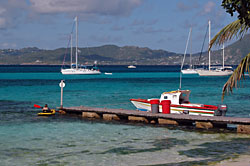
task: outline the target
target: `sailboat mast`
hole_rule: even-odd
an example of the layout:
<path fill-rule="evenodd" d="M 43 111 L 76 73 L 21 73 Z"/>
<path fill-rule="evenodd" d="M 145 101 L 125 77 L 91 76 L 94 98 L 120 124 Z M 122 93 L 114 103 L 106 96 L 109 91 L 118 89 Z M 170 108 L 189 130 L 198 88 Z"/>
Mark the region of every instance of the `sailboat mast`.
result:
<path fill-rule="evenodd" d="M 208 49 L 210 47 L 210 43 L 211 31 L 211 24 L 210 20 L 208 21 L 209 27 L 209 41 L 208 44 L 209 42 L 208 46 L 209 45 Z M 210 48 L 208 52 L 209 56 L 209 72 L 211 67 L 210 62 L 211 64 L 210 59 L 210 51 L 211 53 Z"/>
<path fill-rule="evenodd" d="M 192 69 L 192 37 L 191 39 L 192 28 L 190 28 L 190 69 Z"/>
<path fill-rule="evenodd" d="M 181 66 L 181 71 L 183 68 L 183 67 L 185 60 L 186 55 L 189 42 L 189 41 L 191 34 L 192 29 L 191 27 L 188 35 L 188 38 L 186 44 L 186 46 L 183 59 Z M 182 83 L 182 73 L 180 70 L 180 81 L 179 88 L 181 91 Z"/>
<path fill-rule="evenodd" d="M 223 55 L 223 70 L 224 68 L 224 42 L 222 47 L 223 51 L 222 53 Z"/>
<path fill-rule="evenodd" d="M 75 19 L 76 23 L 76 69 L 78 69 L 78 20 L 77 15 Z"/>
<path fill-rule="evenodd" d="M 71 65 L 70 63 L 72 69 L 72 57 L 73 53 L 72 44 L 72 32 L 71 34 L 71 40 L 70 38 L 71 42 L 71 54 L 70 52 L 71 58 Z"/>
<path fill-rule="evenodd" d="M 181 66 L 181 71 L 183 68 L 184 64 L 187 51 L 190 37 L 192 29 L 191 27 L 188 35 L 188 38 L 186 44 L 184 55 Z"/>

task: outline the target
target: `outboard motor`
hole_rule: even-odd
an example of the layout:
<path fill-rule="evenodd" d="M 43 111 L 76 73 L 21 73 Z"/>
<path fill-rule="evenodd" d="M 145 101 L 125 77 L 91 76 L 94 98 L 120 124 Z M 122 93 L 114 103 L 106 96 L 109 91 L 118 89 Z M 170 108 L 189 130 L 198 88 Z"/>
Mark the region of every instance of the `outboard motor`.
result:
<path fill-rule="evenodd" d="M 223 105 L 218 105 L 218 108 L 214 113 L 215 116 L 225 116 L 227 111 L 227 105 L 225 104 L 221 104 Z"/>

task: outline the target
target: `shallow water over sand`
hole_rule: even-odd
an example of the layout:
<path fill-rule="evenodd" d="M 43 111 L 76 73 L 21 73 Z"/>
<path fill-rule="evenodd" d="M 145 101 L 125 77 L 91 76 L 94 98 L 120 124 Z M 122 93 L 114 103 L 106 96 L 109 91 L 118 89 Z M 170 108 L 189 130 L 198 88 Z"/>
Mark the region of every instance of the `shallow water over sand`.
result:
<path fill-rule="evenodd" d="M 138 72 L 132 72 L 122 66 L 115 68 L 107 67 L 106 72 L 113 72 L 113 75 L 84 76 L 64 76 L 59 73 L 60 68 L 46 67 L 41 68 L 27 67 L 18 72 L 20 68 L 16 67 L 11 68 L 12 72 L 6 72 L 6 67 L 0 67 L 0 159 L 2 165 L 91 165 L 156 165 L 206 165 L 210 162 L 218 161 L 244 154 L 250 154 L 250 136 L 221 132 L 217 133 L 171 127 L 159 127 L 130 124 L 110 123 L 99 121 L 91 121 L 72 116 L 39 117 L 35 114 L 41 110 L 32 107 L 35 103 L 44 106 L 45 102 L 52 108 L 60 105 L 60 89 L 58 85 L 61 79 L 65 79 L 66 85 L 64 92 L 64 106 L 77 106 L 82 105 L 98 107 L 135 109 L 128 99 L 133 98 L 146 98 L 159 97 L 162 92 L 179 89 L 179 76 L 178 67 L 167 68 L 156 70 L 153 66 L 141 68 L 137 66 Z M 184 75 L 182 81 L 183 89 L 188 89 L 192 91 L 190 99 L 193 103 L 221 104 L 221 88 L 228 77 L 210 77 L 188 76 Z M 247 78 L 243 88 L 234 91 L 234 95 L 225 97 L 225 102 L 229 108 L 228 116 L 249 117 L 250 82 Z M 101 70 L 105 71 L 105 67 Z"/>

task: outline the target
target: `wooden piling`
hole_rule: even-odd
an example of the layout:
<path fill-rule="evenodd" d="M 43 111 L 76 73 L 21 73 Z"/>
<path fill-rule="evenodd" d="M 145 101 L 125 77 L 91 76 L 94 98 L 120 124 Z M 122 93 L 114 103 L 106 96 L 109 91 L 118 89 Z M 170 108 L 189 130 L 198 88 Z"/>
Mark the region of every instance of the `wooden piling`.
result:
<path fill-rule="evenodd" d="M 59 110 L 59 113 L 62 114 L 66 114 L 66 112 L 62 110 Z"/>
<path fill-rule="evenodd" d="M 117 120 L 117 121 L 121 119 L 115 114 L 103 114 L 103 119 L 106 120 L 110 121 L 113 120 Z"/>
<path fill-rule="evenodd" d="M 237 125 L 237 133 L 248 134 L 250 134 L 250 125 Z"/>
<path fill-rule="evenodd" d="M 130 116 L 128 116 L 128 120 L 131 121 L 140 122 L 145 123 L 149 123 L 149 121 L 144 117 Z"/>
<path fill-rule="evenodd" d="M 90 112 L 82 112 L 82 117 L 86 118 L 90 118 L 99 119 L 101 118 L 100 115 L 96 114 L 98 113 Z"/>
<path fill-rule="evenodd" d="M 179 123 L 177 121 L 173 120 L 166 119 L 160 118 L 159 117 L 158 122 L 159 124 L 164 125 L 178 125 Z"/>
<path fill-rule="evenodd" d="M 202 122 L 196 121 L 195 124 L 196 128 L 205 129 L 210 129 L 214 127 L 212 123 L 210 122 Z"/>

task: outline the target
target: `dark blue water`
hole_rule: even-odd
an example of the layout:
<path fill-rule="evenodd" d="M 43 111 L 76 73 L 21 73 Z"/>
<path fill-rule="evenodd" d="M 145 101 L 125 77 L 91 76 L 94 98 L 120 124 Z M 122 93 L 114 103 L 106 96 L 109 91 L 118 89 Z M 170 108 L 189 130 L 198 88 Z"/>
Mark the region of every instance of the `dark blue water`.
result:
<path fill-rule="evenodd" d="M 76 117 L 63 116 L 57 115 L 53 117 L 38 117 L 37 114 L 40 110 L 33 107 L 34 103 L 42 106 L 46 103 L 53 108 L 60 106 L 60 89 L 58 85 L 61 79 L 65 80 L 66 86 L 64 90 L 64 106 L 76 106 L 83 105 L 97 107 L 135 109 L 128 99 L 133 98 L 146 98 L 159 97 L 162 92 L 179 89 L 179 66 L 139 66 L 135 69 L 129 69 L 125 66 L 100 66 L 101 72 L 112 72 L 114 75 L 98 75 L 94 76 L 88 75 L 61 75 L 59 66 L 0 66 L 0 160 L 2 165 L 158 165 L 162 164 L 169 165 L 206 165 L 210 162 L 217 161 L 243 154 L 250 154 L 250 137 L 246 135 L 238 135 L 226 132 L 201 132 L 176 128 L 171 128 L 137 125 L 131 125 L 90 121 Z M 213 104 L 214 105 L 221 104 L 221 93 L 223 84 L 227 81 L 228 77 L 201 77 L 194 75 L 183 75 L 182 88 L 192 90 L 190 100 L 195 103 Z M 241 88 L 234 90 L 234 95 L 226 96 L 224 102 L 229 108 L 228 116 L 249 117 L 250 111 L 250 83 L 248 77 Z"/>

